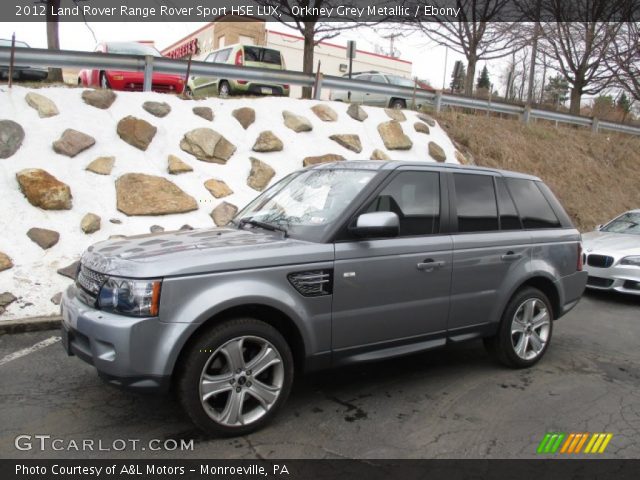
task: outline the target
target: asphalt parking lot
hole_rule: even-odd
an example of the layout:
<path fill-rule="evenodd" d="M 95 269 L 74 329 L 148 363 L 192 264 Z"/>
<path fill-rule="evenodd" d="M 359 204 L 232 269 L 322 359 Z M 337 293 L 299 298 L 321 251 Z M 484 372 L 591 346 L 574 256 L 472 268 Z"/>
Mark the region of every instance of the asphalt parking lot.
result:
<path fill-rule="evenodd" d="M 66 354 L 53 338 L 50 345 L 7 362 L 7 356 L 58 334 L 52 331 L 0 336 L 0 375 L 0 457 L 5 458 L 361 458 L 534 458 L 537 446 L 546 432 L 611 432 L 614 436 L 601 458 L 640 458 L 640 298 L 589 293 L 570 314 L 555 324 L 553 342 L 544 359 L 531 370 L 508 370 L 490 361 L 479 341 L 401 359 L 314 374 L 297 380 L 286 408 L 268 428 L 249 436 L 232 439 L 207 439 L 197 432 L 171 397 L 144 396 L 122 391 L 102 383 L 93 368 Z M 16 450 L 13 439 L 20 434 L 32 435 L 47 434 L 63 440 L 59 446 L 88 439 L 101 440 L 101 448 L 111 448 L 115 439 L 139 439 L 138 449 L 152 439 L 194 439 L 192 451 L 96 451 Z"/>

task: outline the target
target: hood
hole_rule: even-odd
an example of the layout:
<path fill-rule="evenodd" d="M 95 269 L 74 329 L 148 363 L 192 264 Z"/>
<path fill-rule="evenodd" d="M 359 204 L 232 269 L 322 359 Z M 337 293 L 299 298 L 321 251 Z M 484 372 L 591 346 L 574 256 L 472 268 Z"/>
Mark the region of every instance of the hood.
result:
<path fill-rule="evenodd" d="M 584 249 L 587 254 L 593 253 L 606 254 L 614 256 L 629 255 L 640 255 L 640 235 L 597 231 L 593 231 L 582 235 L 583 245 Z"/>
<path fill-rule="evenodd" d="M 82 257 L 82 264 L 92 270 L 105 274 L 135 278 L 147 278 L 209 273 L 254 268 L 261 268 L 277 265 L 332 261 L 334 257 L 333 245 L 308 242 L 285 237 L 279 232 L 266 232 L 262 230 L 239 230 L 231 228 L 213 228 L 199 230 L 168 232 L 135 236 L 101 242 L 89 247 Z"/>

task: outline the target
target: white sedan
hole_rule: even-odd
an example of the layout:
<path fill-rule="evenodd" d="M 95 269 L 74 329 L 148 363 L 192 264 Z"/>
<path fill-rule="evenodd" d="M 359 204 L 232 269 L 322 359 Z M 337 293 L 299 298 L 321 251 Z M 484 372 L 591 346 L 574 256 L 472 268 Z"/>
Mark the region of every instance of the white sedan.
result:
<path fill-rule="evenodd" d="M 596 230 L 583 235 L 584 261 L 585 268 L 589 274 L 587 284 L 588 288 L 604 290 L 613 290 L 625 293 L 640 295 L 640 210 L 632 210 L 622 214 Z"/>

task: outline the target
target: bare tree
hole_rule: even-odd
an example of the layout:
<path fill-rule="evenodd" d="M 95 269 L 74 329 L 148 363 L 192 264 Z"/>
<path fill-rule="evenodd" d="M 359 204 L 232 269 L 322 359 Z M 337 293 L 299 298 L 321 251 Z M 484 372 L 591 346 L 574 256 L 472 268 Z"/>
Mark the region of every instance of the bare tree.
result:
<path fill-rule="evenodd" d="M 615 22 L 620 9 L 619 2 L 608 0 L 545 0 L 543 7 L 556 22 L 542 24 L 542 48 L 548 56 L 553 57 L 556 61 L 553 67 L 566 79 L 571 87 L 570 104 L 570 112 L 576 115 L 580 113 L 581 97 L 585 94 L 598 94 L 608 86 L 613 78 L 611 70 L 607 68 L 606 60 L 611 53 L 611 47 L 621 24 Z M 574 21 L 578 16 L 582 21 Z"/>
<path fill-rule="evenodd" d="M 423 32 L 433 41 L 441 45 L 447 46 L 456 52 L 463 54 L 467 60 L 467 68 L 464 91 L 466 95 L 472 95 L 477 61 L 497 59 L 511 54 L 518 40 L 515 36 L 507 35 L 514 24 L 498 22 L 500 16 L 509 6 L 510 0 L 455 0 L 455 8 L 461 9 L 459 14 L 456 18 L 451 17 L 437 16 L 433 22 L 421 22 L 417 24 L 419 29 Z M 437 1 L 431 2 L 434 7 L 441 8 Z M 452 6 L 452 2 L 447 2 L 446 6 Z"/>
<path fill-rule="evenodd" d="M 314 48 L 319 42 L 336 37 L 345 29 L 354 28 L 354 24 L 349 22 L 331 22 L 321 21 L 320 9 L 335 8 L 340 5 L 347 6 L 353 3 L 345 0 L 300 0 L 296 1 L 284 0 L 253 0 L 260 5 L 278 7 L 278 14 L 272 17 L 291 28 L 296 30 L 304 37 L 303 58 L 303 73 L 313 73 L 314 63 Z M 311 98 L 311 87 L 303 87 L 303 98 Z"/>
<path fill-rule="evenodd" d="M 612 43 L 613 54 L 607 58 L 608 67 L 620 86 L 624 89 L 636 100 L 640 100 L 640 25 L 636 22 L 629 22 L 622 25 L 619 33 Z"/>
<path fill-rule="evenodd" d="M 59 33 L 59 27 L 58 16 L 52 15 L 52 12 L 57 11 L 60 6 L 60 0 L 41 0 L 41 3 L 46 3 L 47 13 L 46 11 L 47 39 L 48 50 L 60 50 Z M 62 68 L 49 68 L 48 80 L 54 82 L 62 82 L 63 80 Z"/>

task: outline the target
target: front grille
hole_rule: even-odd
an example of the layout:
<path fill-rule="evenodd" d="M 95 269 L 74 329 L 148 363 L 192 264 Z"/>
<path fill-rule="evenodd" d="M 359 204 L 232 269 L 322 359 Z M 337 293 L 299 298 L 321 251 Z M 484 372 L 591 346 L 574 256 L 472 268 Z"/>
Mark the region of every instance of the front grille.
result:
<path fill-rule="evenodd" d="M 332 294 L 332 270 L 316 270 L 314 271 L 308 271 L 292 273 L 288 275 L 288 279 L 298 292 L 304 296 L 309 297 L 328 295 Z"/>
<path fill-rule="evenodd" d="M 87 268 L 83 265 L 81 265 L 76 281 L 76 285 L 80 288 L 79 297 L 83 302 L 91 305 L 95 303 L 101 288 L 107 278 L 107 275 L 96 272 Z"/>
<path fill-rule="evenodd" d="M 592 254 L 587 256 L 587 265 L 600 268 L 607 268 L 611 266 L 614 262 L 614 258 L 610 256 Z"/>
<path fill-rule="evenodd" d="M 603 278 L 599 277 L 588 276 L 587 281 L 587 285 L 595 287 L 606 288 L 610 287 L 613 284 L 614 280 L 612 279 Z"/>

